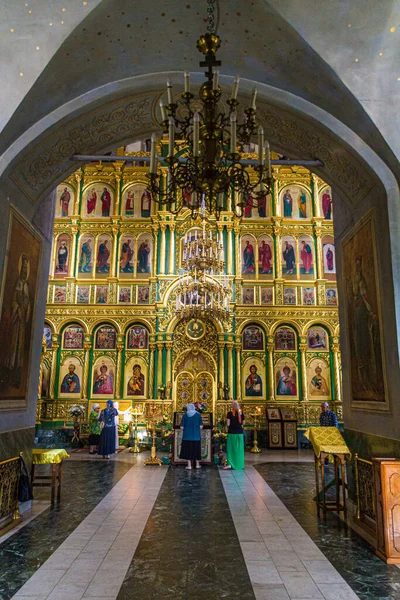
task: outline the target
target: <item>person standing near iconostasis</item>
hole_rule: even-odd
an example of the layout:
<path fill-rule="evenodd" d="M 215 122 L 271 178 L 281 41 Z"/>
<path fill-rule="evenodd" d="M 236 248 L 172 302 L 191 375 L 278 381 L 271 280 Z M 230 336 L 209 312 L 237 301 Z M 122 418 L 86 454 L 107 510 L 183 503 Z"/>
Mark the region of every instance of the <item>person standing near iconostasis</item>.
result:
<path fill-rule="evenodd" d="M 228 428 L 227 445 L 227 464 L 223 469 L 243 470 L 245 465 L 244 462 L 244 432 L 243 427 L 245 423 L 245 415 L 241 410 L 238 402 L 233 400 L 231 409 L 227 415 L 227 424 Z"/>

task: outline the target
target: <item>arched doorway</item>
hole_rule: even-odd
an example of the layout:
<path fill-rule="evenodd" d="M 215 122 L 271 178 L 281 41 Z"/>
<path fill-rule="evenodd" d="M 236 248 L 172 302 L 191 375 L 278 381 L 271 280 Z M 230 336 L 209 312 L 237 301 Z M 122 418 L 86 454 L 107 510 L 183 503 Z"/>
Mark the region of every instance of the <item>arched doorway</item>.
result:
<path fill-rule="evenodd" d="M 174 410 L 181 410 L 182 405 L 192 402 L 198 402 L 205 403 L 210 410 L 214 411 L 217 397 L 217 335 L 214 325 L 210 322 L 200 324 L 205 328 L 201 339 L 193 340 L 190 335 L 190 324 L 182 322 L 177 325 L 174 334 L 175 348 L 173 368 L 174 386 Z"/>

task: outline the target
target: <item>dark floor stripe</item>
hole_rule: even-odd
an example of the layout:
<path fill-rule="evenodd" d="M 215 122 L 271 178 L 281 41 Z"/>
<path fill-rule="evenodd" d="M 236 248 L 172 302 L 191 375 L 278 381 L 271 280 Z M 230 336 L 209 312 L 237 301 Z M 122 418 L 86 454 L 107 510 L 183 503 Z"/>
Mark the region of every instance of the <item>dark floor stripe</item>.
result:
<path fill-rule="evenodd" d="M 223 598 L 249 600 L 255 599 L 223 487 L 217 470 L 211 467 L 189 472 L 182 467 L 171 467 L 167 474 L 124 581 L 117 600 L 129 600 L 136 597 L 142 600 L 166 599 L 215 600 Z"/>
<path fill-rule="evenodd" d="M 132 465 L 122 462 L 106 461 L 63 461 L 63 483 L 61 503 L 44 511 L 6 541 L 0 545 L 0 600 L 9 600 L 26 582 L 97 505 L 131 467 Z M 50 489 L 45 489 L 50 498 Z M 40 491 L 42 499 L 44 490 Z"/>
<path fill-rule="evenodd" d="M 363 539 L 334 514 L 328 512 L 326 521 L 317 517 L 316 504 L 312 499 L 315 495 L 314 465 L 309 463 L 268 463 L 255 466 L 257 470 L 326 557 L 351 587 L 361 600 L 394 600 L 400 598 L 400 571 L 395 565 L 387 565 L 374 554 L 374 549 Z"/>

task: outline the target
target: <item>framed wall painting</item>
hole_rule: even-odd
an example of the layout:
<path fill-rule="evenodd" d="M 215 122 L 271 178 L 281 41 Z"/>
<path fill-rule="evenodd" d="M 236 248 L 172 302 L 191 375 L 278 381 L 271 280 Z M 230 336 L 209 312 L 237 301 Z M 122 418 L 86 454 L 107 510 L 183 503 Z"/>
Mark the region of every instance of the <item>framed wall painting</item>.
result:
<path fill-rule="evenodd" d="M 54 289 L 54 301 L 53 299 L 54 304 L 62 304 L 66 303 L 66 286 L 64 285 L 55 285 L 53 289 Z"/>
<path fill-rule="evenodd" d="M 307 333 L 307 346 L 308 350 L 317 351 L 325 351 L 329 350 L 329 345 L 327 333 L 325 329 L 321 327 L 314 326 L 309 329 Z"/>
<path fill-rule="evenodd" d="M 319 357 L 311 360 L 307 368 L 307 381 L 310 400 L 327 400 L 331 398 L 331 392 L 330 371 L 328 363 Z"/>
<path fill-rule="evenodd" d="M 96 286 L 96 304 L 107 304 L 108 302 L 108 286 Z"/>
<path fill-rule="evenodd" d="M 95 349 L 115 349 L 116 345 L 116 331 L 114 327 L 106 325 L 107 326 L 102 326 L 97 329 L 95 339 Z"/>
<path fill-rule="evenodd" d="M 293 360 L 288 357 L 282 357 L 277 362 L 275 368 L 276 397 L 285 397 L 298 398 L 297 368 Z"/>
<path fill-rule="evenodd" d="M 84 331 L 82 327 L 78 325 L 72 325 L 67 327 L 64 331 L 63 338 L 63 349 L 71 349 L 75 350 L 79 349 L 83 349 L 84 345 Z"/>
<path fill-rule="evenodd" d="M 148 368 L 146 362 L 141 357 L 133 356 L 127 363 L 125 369 L 125 382 L 124 395 L 127 397 L 141 398 L 142 399 L 146 398 L 148 382 Z"/>
<path fill-rule="evenodd" d="M 101 218 L 108 217 L 112 214 L 114 193 L 111 187 L 100 182 L 88 186 L 83 193 L 82 204 L 82 215 L 91 218 Z"/>
<path fill-rule="evenodd" d="M 296 305 L 296 288 L 284 288 L 284 305 Z"/>
<path fill-rule="evenodd" d="M 151 272 L 152 246 L 152 237 L 148 234 L 140 235 L 137 241 L 137 277 L 140 278 L 140 277 L 144 278 L 148 277 Z"/>
<path fill-rule="evenodd" d="M 294 407 L 292 408 L 280 408 L 282 417 L 283 422 L 284 421 L 288 421 L 295 420 L 297 419 L 296 410 Z"/>
<path fill-rule="evenodd" d="M 338 302 L 337 297 L 337 289 L 335 288 L 326 288 L 326 304 L 332 306 L 337 306 Z"/>
<path fill-rule="evenodd" d="M 342 271 L 345 284 L 345 309 L 348 347 L 349 372 L 352 408 L 382 411 L 389 411 L 389 401 L 386 385 L 385 362 L 382 332 L 382 324 L 379 293 L 378 272 L 378 264 L 376 250 L 376 238 L 373 211 L 370 211 L 366 216 L 342 241 Z"/>
<path fill-rule="evenodd" d="M 247 288 L 247 287 L 242 289 L 242 303 L 245 304 L 254 304 L 255 300 L 255 293 L 254 288 Z"/>
<path fill-rule="evenodd" d="M 259 358 L 251 357 L 244 364 L 242 368 L 243 388 L 243 398 L 251 399 L 254 398 L 265 398 L 266 394 L 266 386 L 267 384 L 265 376 L 265 368 L 263 363 Z"/>
<path fill-rule="evenodd" d="M 77 303 L 80 304 L 88 304 L 90 299 L 90 287 L 88 286 L 78 286 L 77 289 Z"/>
<path fill-rule="evenodd" d="M 69 266 L 71 250 L 71 237 L 67 234 L 63 233 L 58 236 L 55 246 L 55 259 L 54 278 L 60 278 L 67 277 L 69 272 Z"/>
<path fill-rule="evenodd" d="M 46 349 L 51 349 L 52 345 L 52 332 L 51 328 L 47 325 L 46 324 L 44 325 L 43 334 Z"/>
<path fill-rule="evenodd" d="M 310 306 L 315 305 L 315 292 L 314 288 L 302 288 L 302 304 L 305 306 Z"/>
<path fill-rule="evenodd" d="M 264 349 L 263 332 L 259 327 L 255 326 L 248 326 L 243 332 L 243 349 L 246 350 L 262 351 Z"/>
<path fill-rule="evenodd" d="M 66 218 L 73 214 L 74 210 L 74 205 L 75 193 L 73 189 L 69 184 L 64 183 L 57 186 L 57 198 L 55 212 L 55 218 Z"/>
<path fill-rule="evenodd" d="M 241 270 L 243 278 L 255 278 L 256 271 L 255 254 L 257 250 L 257 244 L 255 238 L 251 235 L 246 235 L 241 238 Z"/>
<path fill-rule="evenodd" d="M 281 413 L 279 408 L 267 408 L 266 411 L 267 420 L 272 421 L 277 421 L 281 420 Z"/>
<path fill-rule="evenodd" d="M 67 356 L 60 366 L 59 387 L 59 397 L 71 397 L 78 398 L 81 396 L 82 384 L 82 366 L 78 358 L 73 356 Z"/>
<path fill-rule="evenodd" d="M 120 287 L 119 290 L 119 303 L 130 303 L 131 301 L 131 287 Z"/>
<path fill-rule="evenodd" d="M 0 300 L 1 311 L 0 324 L 0 409 L 26 408 L 29 391 L 28 387 L 30 376 L 32 341 L 39 273 L 42 249 L 42 238 L 31 226 L 15 209 L 11 206 Z"/>
<path fill-rule="evenodd" d="M 275 350 L 282 351 L 288 350 L 290 351 L 296 349 L 296 337 L 295 333 L 291 328 L 287 327 L 281 327 L 276 330 L 275 335 Z"/>
<path fill-rule="evenodd" d="M 142 326 L 138 325 L 130 328 L 127 335 L 127 349 L 132 350 L 143 350 L 148 348 L 148 332 L 146 328 Z"/>
<path fill-rule="evenodd" d="M 110 358 L 105 356 L 98 359 L 93 367 L 92 376 L 92 396 L 100 397 L 104 397 L 112 399 L 114 395 L 115 385 L 115 366 L 113 362 Z"/>
<path fill-rule="evenodd" d="M 137 304 L 149 304 L 150 298 L 150 286 L 138 286 L 137 289 Z"/>
<path fill-rule="evenodd" d="M 79 241 L 79 248 L 78 271 L 78 278 L 86 278 L 91 276 L 93 271 L 94 247 L 95 247 L 94 238 L 91 234 L 83 234 Z"/>
<path fill-rule="evenodd" d="M 273 288 L 261 288 L 261 305 L 272 305 L 273 303 Z"/>

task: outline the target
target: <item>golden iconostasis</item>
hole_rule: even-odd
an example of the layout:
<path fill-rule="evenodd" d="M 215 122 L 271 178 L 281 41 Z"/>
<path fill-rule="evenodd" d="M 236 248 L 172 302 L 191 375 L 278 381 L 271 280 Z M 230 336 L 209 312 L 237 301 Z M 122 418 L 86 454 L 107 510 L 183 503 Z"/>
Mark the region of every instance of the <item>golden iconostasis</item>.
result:
<path fill-rule="evenodd" d="M 123 411 L 133 402 L 159 397 L 159 388 L 165 386 L 169 410 L 178 409 L 189 400 L 203 401 L 221 417 L 225 410 L 224 388 L 229 387 L 229 396 L 253 407 L 267 404 L 295 407 L 300 423 L 316 422 L 321 400 L 330 400 L 341 418 L 340 364 L 335 251 L 333 234 L 331 190 L 323 181 L 302 167 L 279 167 L 274 170 L 274 192 L 256 209 L 248 202 L 241 217 L 232 212 L 233 202 L 228 198 L 220 219 L 207 221 L 207 230 L 220 232 L 224 243 L 225 275 L 231 287 L 231 324 L 223 324 L 216 321 L 188 323 L 176 319 L 178 281 L 182 270 L 182 248 L 185 235 L 195 236 L 202 226 L 200 218 L 193 220 L 188 207 L 176 215 L 158 209 L 146 187 L 148 167 L 141 163 L 139 152 L 136 163 L 91 163 L 76 172 L 58 187 L 52 258 L 43 344 L 42 374 L 39 392 L 38 419 L 61 424 L 68 419 L 68 406 L 78 402 L 87 407 L 94 400 L 118 399 Z"/>

